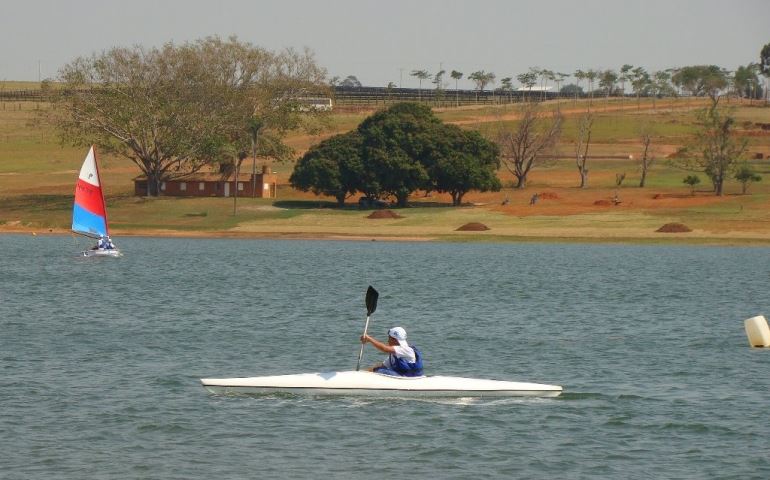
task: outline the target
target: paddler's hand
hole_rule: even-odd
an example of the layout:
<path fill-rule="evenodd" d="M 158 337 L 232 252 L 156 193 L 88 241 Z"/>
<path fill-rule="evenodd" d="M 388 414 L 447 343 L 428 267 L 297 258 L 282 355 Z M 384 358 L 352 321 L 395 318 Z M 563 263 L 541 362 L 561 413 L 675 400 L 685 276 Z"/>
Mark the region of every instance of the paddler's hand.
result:
<path fill-rule="evenodd" d="M 367 335 L 362 335 L 360 338 L 361 343 L 364 344 L 365 344 L 370 341 L 370 337 Z"/>

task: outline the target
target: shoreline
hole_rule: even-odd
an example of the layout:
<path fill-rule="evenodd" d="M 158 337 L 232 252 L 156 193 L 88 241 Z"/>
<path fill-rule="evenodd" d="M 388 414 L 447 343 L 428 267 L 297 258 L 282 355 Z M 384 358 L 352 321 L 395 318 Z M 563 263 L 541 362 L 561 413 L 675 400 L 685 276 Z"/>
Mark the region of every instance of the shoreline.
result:
<path fill-rule="evenodd" d="M 371 235 L 312 232 L 194 231 L 157 230 L 118 231 L 113 232 L 113 238 L 140 237 L 201 239 L 243 239 L 333 241 L 356 241 L 413 242 L 428 243 L 432 242 L 453 243 L 541 243 L 564 244 L 595 244 L 653 246 L 657 245 L 672 246 L 756 247 L 763 248 L 770 247 L 770 238 L 748 237 L 694 236 L 680 233 L 659 233 L 660 236 L 633 236 L 619 237 L 597 236 L 508 235 L 476 232 L 454 235 Z M 63 236 L 76 236 L 72 231 L 57 229 L 38 229 L 26 227 L 4 228 L 0 225 L 0 235 Z"/>

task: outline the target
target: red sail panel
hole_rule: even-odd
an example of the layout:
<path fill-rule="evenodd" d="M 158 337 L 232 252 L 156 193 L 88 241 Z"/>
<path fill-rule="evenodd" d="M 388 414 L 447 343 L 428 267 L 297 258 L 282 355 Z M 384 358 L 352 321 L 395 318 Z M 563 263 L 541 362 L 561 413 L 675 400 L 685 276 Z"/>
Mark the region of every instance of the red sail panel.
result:
<path fill-rule="evenodd" d="M 103 217 L 106 215 L 101 188 L 93 185 L 81 179 L 79 179 L 76 185 L 75 198 L 75 204 L 93 214 Z"/>

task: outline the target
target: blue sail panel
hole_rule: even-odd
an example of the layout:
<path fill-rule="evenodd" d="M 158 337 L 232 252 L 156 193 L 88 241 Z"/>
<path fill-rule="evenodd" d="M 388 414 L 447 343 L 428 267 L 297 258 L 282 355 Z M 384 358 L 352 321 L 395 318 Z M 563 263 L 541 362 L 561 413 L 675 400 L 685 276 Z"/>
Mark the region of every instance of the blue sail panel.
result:
<path fill-rule="evenodd" d="M 107 236 L 107 227 L 105 217 L 92 213 L 76 204 L 75 203 L 73 210 L 72 230 L 78 233 L 96 238 L 100 236 Z"/>

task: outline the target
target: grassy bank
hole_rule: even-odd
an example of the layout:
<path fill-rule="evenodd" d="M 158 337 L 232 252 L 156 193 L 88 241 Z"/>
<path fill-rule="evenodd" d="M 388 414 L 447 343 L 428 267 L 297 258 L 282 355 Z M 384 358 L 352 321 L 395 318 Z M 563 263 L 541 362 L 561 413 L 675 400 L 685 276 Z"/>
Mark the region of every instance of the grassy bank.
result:
<path fill-rule="evenodd" d="M 461 241 L 585 241 L 744 244 L 770 244 L 770 167 L 766 159 L 752 161 L 764 180 L 751 186 L 749 195 L 740 195 L 740 185 L 731 179 L 722 198 L 713 196 L 704 186 L 692 196 L 682 180 L 687 173 L 672 166 L 666 159 L 691 137 L 695 129 L 694 101 L 678 100 L 667 102 L 597 101 L 591 106 L 596 115 L 593 146 L 588 189 L 576 188 L 579 179 L 571 155 L 577 117 L 588 108 L 584 102 L 553 102 L 545 108 L 561 108 L 567 117 L 559 152 L 565 157 L 533 171 L 526 190 L 512 190 L 512 176 L 503 169 L 500 174 L 506 189 L 489 193 L 470 192 L 465 198 L 469 205 L 452 209 L 448 196 L 416 194 L 410 199 L 411 208 L 396 210 L 402 219 L 369 219 L 369 213 L 350 206 L 339 210 L 329 199 L 294 191 L 285 185 L 293 165 L 274 163 L 280 185 L 277 199 L 239 199 L 237 213 L 233 215 L 233 198 L 143 198 L 133 196 L 132 178 L 140 173 L 128 160 L 106 157 L 101 161 L 111 227 L 115 235 L 210 235 L 345 238 L 415 239 Z M 54 131 L 38 122 L 38 113 L 49 106 L 31 102 L 0 102 L 0 231 L 68 232 L 75 181 L 85 150 L 60 145 Z M 437 113 L 442 119 L 492 135 L 496 129 L 516 122 L 517 106 L 449 109 Z M 757 123 L 770 123 L 770 108 L 735 104 L 740 134 L 748 140 L 750 155 L 770 156 L 770 132 L 756 127 Z M 649 175 L 647 188 L 638 188 L 639 172 L 634 159 L 640 155 L 639 130 L 645 124 L 654 131 L 654 154 L 658 159 Z M 362 113 L 334 114 L 332 131 L 319 136 L 292 135 L 286 140 L 298 153 L 329 135 L 354 128 L 366 115 Z M 658 227 L 673 222 L 686 224 L 693 232 L 677 234 L 657 233 Z M 483 232 L 463 232 L 456 229 L 468 222 L 481 222 L 490 229 Z M 549 193 L 533 205 L 529 204 L 533 193 Z M 626 174 L 623 184 L 616 186 L 616 174 Z"/>

